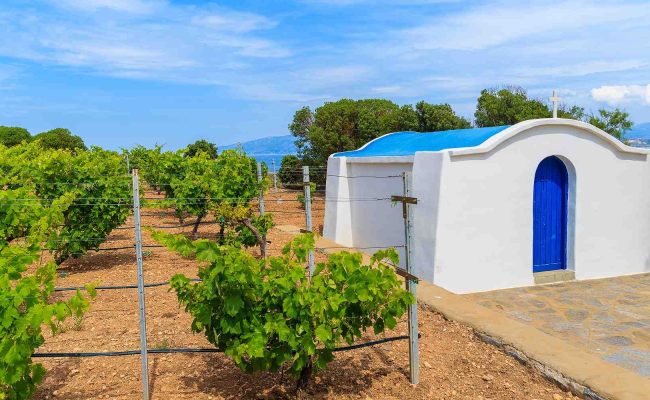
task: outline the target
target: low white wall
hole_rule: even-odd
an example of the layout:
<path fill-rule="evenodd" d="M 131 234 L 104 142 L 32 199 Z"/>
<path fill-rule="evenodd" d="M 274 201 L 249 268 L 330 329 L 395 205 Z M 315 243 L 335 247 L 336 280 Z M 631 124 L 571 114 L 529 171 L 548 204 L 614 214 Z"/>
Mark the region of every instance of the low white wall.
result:
<path fill-rule="evenodd" d="M 556 125 L 535 127 L 510 138 L 485 154 L 452 156 L 446 151 L 444 155 L 423 153 L 416 156 L 414 179 L 418 197 L 427 200 L 426 208 L 418 204 L 416 224 L 426 224 L 430 221 L 435 228 L 418 228 L 417 232 L 424 241 L 417 246 L 419 264 L 428 263 L 429 276 L 433 270 L 433 282 L 457 293 L 480 291 L 533 284 L 532 264 L 533 186 L 535 172 L 540 161 L 549 156 L 558 156 L 568 164 L 571 186 L 569 204 L 573 204 L 575 213 L 569 239 L 569 267 L 575 269 L 577 279 L 595 278 L 646 272 L 650 271 L 650 164 L 647 155 L 624 153 L 601 138 L 576 127 Z M 440 198 L 429 200 L 426 194 L 435 189 L 419 187 L 438 181 Z M 422 178 L 437 165 L 442 175 L 428 180 Z M 434 249 L 426 249 L 430 242 Z M 437 214 L 432 214 L 437 204 Z"/>
<path fill-rule="evenodd" d="M 434 282 L 434 268 L 437 264 L 435 260 L 437 253 L 438 238 L 445 233 L 439 231 L 440 193 L 441 181 L 443 173 L 443 166 L 449 159 L 449 154 L 445 152 L 418 152 L 415 157 L 412 174 L 413 188 L 412 196 L 418 198 L 418 204 L 412 207 L 413 222 L 412 235 L 413 239 L 412 260 L 413 273 L 420 278 L 430 282 Z"/>
<path fill-rule="evenodd" d="M 328 161 L 328 173 L 326 189 L 326 207 L 323 236 L 346 246 L 362 248 L 364 252 L 371 253 L 375 251 L 374 247 L 387 247 L 404 244 L 404 227 L 401 206 L 391 204 L 390 195 L 401 195 L 403 191 L 402 173 L 411 171 L 411 158 L 399 158 L 391 157 L 370 159 L 357 159 L 342 157 L 330 157 Z M 401 248 L 397 248 L 402 266 L 404 253 Z"/>

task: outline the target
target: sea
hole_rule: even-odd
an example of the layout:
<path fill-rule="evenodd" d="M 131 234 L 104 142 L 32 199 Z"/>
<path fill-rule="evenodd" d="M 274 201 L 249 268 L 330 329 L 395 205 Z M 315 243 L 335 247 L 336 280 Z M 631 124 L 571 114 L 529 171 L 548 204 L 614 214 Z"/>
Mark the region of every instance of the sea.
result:
<path fill-rule="evenodd" d="M 266 163 L 269 168 L 272 169 L 273 161 L 275 161 L 276 171 L 280 168 L 281 161 L 284 156 L 289 154 L 247 154 L 253 157 L 259 162 Z"/>

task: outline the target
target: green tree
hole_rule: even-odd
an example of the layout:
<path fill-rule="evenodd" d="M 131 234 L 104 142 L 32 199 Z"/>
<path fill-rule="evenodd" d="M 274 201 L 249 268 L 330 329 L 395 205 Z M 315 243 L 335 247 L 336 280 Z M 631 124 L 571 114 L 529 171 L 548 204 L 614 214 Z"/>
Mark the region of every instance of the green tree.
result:
<path fill-rule="evenodd" d="M 418 124 L 417 130 L 421 132 L 430 132 L 468 128 L 471 126 L 470 122 L 466 119 L 457 115 L 449 104 L 432 104 L 422 101 L 421 101 L 416 104 L 416 112 Z"/>
<path fill-rule="evenodd" d="M 300 149 L 302 153 L 306 152 L 309 147 L 310 140 L 309 139 L 309 132 L 314 123 L 314 114 L 309 107 L 303 107 L 296 111 L 289 127 L 290 132 L 296 137 L 295 143 L 298 149 Z"/>
<path fill-rule="evenodd" d="M 468 122 L 455 114 L 449 105 L 433 105 L 421 102 L 417 111 L 410 105 L 400 106 L 388 100 L 382 99 L 368 99 L 360 100 L 342 99 L 335 102 L 328 102 L 319 107 L 313 112 L 307 107 L 302 108 L 296 112 L 289 129 L 296 138 L 296 145 L 298 149 L 298 155 L 304 164 L 323 165 L 332 153 L 356 149 L 375 138 L 392 132 L 408 130 L 424 130 L 423 128 L 439 130 L 455 129 L 469 126 Z"/>
<path fill-rule="evenodd" d="M 218 155 L 217 146 L 213 143 L 207 141 L 203 139 L 195 141 L 197 142 L 189 145 L 185 153 L 185 157 L 194 157 L 197 153 L 202 152 L 206 153 L 210 159 L 216 159 Z"/>
<path fill-rule="evenodd" d="M 281 256 L 262 260 L 256 259 L 243 249 L 231 246 L 221 246 L 206 240 L 192 242 L 182 236 L 175 236 L 164 233 L 154 233 L 154 239 L 185 256 L 192 256 L 205 264 L 197 273 L 203 282 L 193 283 L 183 275 L 175 275 L 170 283 L 177 295 L 179 301 L 192 316 L 192 331 L 202 334 L 245 372 L 276 371 L 286 364 L 298 379 L 298 388 L 304 388 L 314 372 L 325 368 L 334 358 L 334 349 L 343 342 L 350 344 L 361 338 L 366 329 L 372 328 L 376 335 L 395 327 L 398 320 L 415 300 L 412 294 L 406 291 L 394 271 L 383 263 L 384 258 L 397 263 L 397 254 L 394 249 L 377 252 L 368 264 L 364 264 L 362 255 L 345 252 L 329 255 L 327 262 L 318 264 L 311 279 L 306 272 L 305 264 L 308 251 L 314 247 L 313 234 L 299 236 L 283 249 Z"/>
<path fill-rule="evenodd" d="M 53 149 L 57 150 L 62 149 L 67 149 L 73 152 L 76 152 L 80 150 L 88 150 L 81 137 L 72 134 L 68 129 L 62 128 L 56 128 L 49 131 L 40 133 L 33 138 L 41 144 L 41 146 L 46 149 Z"/>
<path fill-rule="evenodd" d="M 629 117 L 629 113 L 617 108 L 611 111 L 603 109 L 599 109 L 597 114 L 590 114 L 586 119 L 587 122 L 601 129 L 620 140 L 624 140 L 626 132 L 632 128 L 633 124 Z"/>
<path fill-rule="evenodd" d="M 484 89 L 478 99 L 475 115 L 475 124 L 480 127 L 487 126 L 512 125 L 525 120 L 552 117 L 552 109 L 548 104 L 536 99 L 529 98 L 525 89 L 517 87 L 508 87 L 500 89 Z M 623 140 L 626 132 L 634 125 L 629 118 L 629 114 L 623 110 L 615 109 L 611 111 L 604 109 L 599 109 L 597 113 L 587 113 L 584 108 L 576 105 L 570 106 L 563 105 L 558 108 L 558 117 L 579 120 L 593 125 L 605 131 L 619 140 Z"/>
<path fill-rule="evenodd" d="M 540 100 L 529 98 L 525 89 L 518 87 L 507 87 L 500 89 L 486 89 L 482 90 L 477 102 L 477 107 L 474 115 L 475 119 L 475 125 L 478 127 L 486 127 L 506 125 L 512 125 L 529 119 L 546 118 L 550 118 L 552 114 L 547 105 Z"/>
<path fill-rule="evenodd" d="M 32 139 L 31 135 L 27 129 L 20 127 L 16 127 L 0 126 L 0 144 L 1 144 L 7 147 L 12 147 L 20 144 L 23 142 L 28 142 Z"/>
<path fill-rule="evenodd" d="M 398 115 L 398 125 L 401 131 L 421 131 L 419 123 L 419 119 L 418 114 L 412 105 L 408 104 L 401 107 Z"/>
<path fill-rule="evenodd" d="M 278 177 L 280 181 L 283 185 L 295 185 L 301 183 L 302 181 L 301 169 L 303 165 L 301 161 L 297 156 L 293 155 L 285 155 L 282 159 L 280 168 L 278 172 Z"/>

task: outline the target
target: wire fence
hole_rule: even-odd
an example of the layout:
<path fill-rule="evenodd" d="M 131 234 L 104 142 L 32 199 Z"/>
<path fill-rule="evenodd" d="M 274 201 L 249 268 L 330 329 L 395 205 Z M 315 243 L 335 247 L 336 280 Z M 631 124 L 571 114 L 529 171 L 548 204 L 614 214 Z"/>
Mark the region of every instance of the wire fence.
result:
<path fill-rule="evenodd" d="M 128 245 L 100 247 L 102 243 L 126 240 L 102 236 L 79 238 L 62 238 L 49 240 L 49 244 L 98 243 L 97 247 L 81 252 L 66 253 L 74 257 L 79 257 L 91 252 L 115 252 L 127 250 L 135 257 L 138 266 L 137 283 L 95 286 L 95 290 L 130 290 L 137 289 L 139 293 L 141 348 L 137 350 L 92 352 L 35 352 L 32 357 L 41 358 L 69 358 L 129 356 L 140 355 L 142 359 L 142 375 L 144 398 L 148 398 L 149 387 L 147 354 L 196 353 L 220 353 L 221 349 L 180 347 L 178 348 L 152 349 L 147 346 L 145 289 L 169 286 L 169 281 L 145 283 L 143 275 L 144 261 L 144 250 L 166 248 L 162 245 L 141 243 L 141 229 L 160 229 L 169 230 L 222 224 L 217 218 L 213 221 L 194 220 L 190 222 L 183 222 L 190 216 L 186 213 L 180 213 L 174 207 L 178 205 L 194 205 L 206 202 L 243 202 L 257 205 L 261 214 L 297 215 L 305 217 L 304 231 L 313 232 L 313 213 L 325 212 L 325 207 L 311 207 L 315 204 L 322 204 L 380 202 L 395 202 L 391 197 L 328 197 L 326 190 L 313 190 L 310 182 L 311 174 L 324 182 L 327 178 L 346 179 L 403 179 L 403 175 L 390 175 L 382 176 L 366 175 L 346 176 L 334 174 L 327 174 L 327 168 L 323 167 L 309 167 L 288 171 L 288 176 L 299 177 L 303 189 L 294 189 L 278 186 L 277 173 L 273 175 L 274 187 L 260 193 L 259 198 L 205 197 L 154 197 L 146 194 L 140 197 L 138 189 L 140 185 L 136 171 L 130 177 L 133 181 L 129 183 L 132 195 L 128 197 L 101 198 L 97 197 L 80 198 L 73 201 L 71 206 L 107 206 L 128 209 L 135 220 L 135 224 L 116 226 L 115 230 L 129 230 L 134 232 L 134 242 Z M 348 351 L 400 340 L 416 340 L 410 330 L 409 334 L 372 340 L 346 346 L 337 347 L 334 351 Z M 376 250 L 390 248 L 406 249 L 404 242 L 389 246 L 363 246 L 357 247 L 335 246 L 319 246 L 314 249 L 322 253 L 331 250 Z M 23 199 L 2 200 L 0 206 L 17 204 L 26 205 L 39 205 L 51 204 L 56 198 L 27 198 Z M 142 224 L 140 217 L 171 217 L 180 218 L 181 222 L 167 225 L 158 223 Z M 99 182 L 52 182 L 38 183 L 56 186 L 90 186 L 102 184 Z M 56 287 L 53 292 L 60 293 L 85 290 L 85 287 L 73 286 L 69 287 Z M 302 203 L 302 210 L 290 209 L 278 205 L 285 202 L 292 203 L 297 202 Z M 398 273 L 408 279 L 418 279 L 398 266 L 392 265 Z M 60 224 L 61 228 L 74 226 L 92 228 L 93 222 L 77 224 Z M 140 211 L 140 205 L 148 207 L 162 206 L 170 209 Z M 310 273 L 314 272 L 314 255 L 312 250 L 308 259 Z M 220 232 L 207 234 L 218 239 L 225 236 Z M 20 184 L 12 183 L 0 183 L 0 187 L 15 186 Z M 201 282 L 199 278 L 193 278 L 191 282 Z M 13 257 L 4 253 L 1 257 Z"/>

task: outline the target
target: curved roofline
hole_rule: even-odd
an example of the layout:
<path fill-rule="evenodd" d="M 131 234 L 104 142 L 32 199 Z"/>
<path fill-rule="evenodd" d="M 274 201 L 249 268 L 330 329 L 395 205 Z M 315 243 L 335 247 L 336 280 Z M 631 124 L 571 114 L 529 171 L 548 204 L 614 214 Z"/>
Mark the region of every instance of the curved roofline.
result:
<path fill-rule="evenodd" d="M 610 144 L 617 150 L 624 153 L 641 154 L 646 155 L 650 154 L 650 151 L 638 148 L 631 147 L 626 145 L 606 132 L 590 124 L 577 120 L 558 118 L 544 118 L 524 121 L 516 124 L 494 135 L 478 146 L 458 149 L 449 149 L 450 156 L 456 156 L 480 154 L 488 153 L 507 140 L 519 134 L 539 126 L 558 125 L 568 126 L 578 128 L 588 132 L 602 139 Z"/>
<path fill-rule="evenodd" d="M 393 132 L 387 133 L 371 140 L 362 145 L 360 148 L 352 150 L 353 151 L 361 151 L 374 142 L 389 136 L 400 133 L 405 132 L 409 132 L 418 133 L 415 131 L 396 131 L 398 132 Z M 344 153 L 349 151 L 344 151 L 340 152 L 333 153 L 327 158 L 334 157 L 338 154 Z M 361 157 L 356 157 L 359 158 Z"/>

